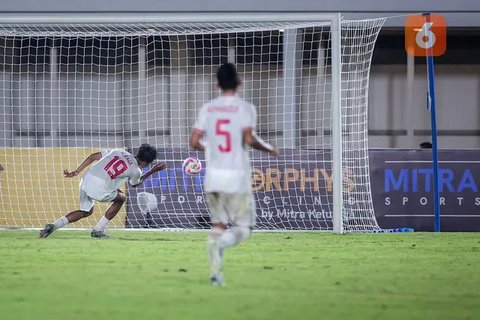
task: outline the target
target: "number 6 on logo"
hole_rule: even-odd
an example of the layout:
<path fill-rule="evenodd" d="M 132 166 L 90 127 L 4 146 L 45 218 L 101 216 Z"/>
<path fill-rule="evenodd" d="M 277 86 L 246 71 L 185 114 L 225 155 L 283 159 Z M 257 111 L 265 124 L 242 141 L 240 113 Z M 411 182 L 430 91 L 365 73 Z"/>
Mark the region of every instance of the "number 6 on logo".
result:
<path fill-rule="evenodd" d="M 446 22 L 444 16 L 432 15 L 427 21 L 427 17 L 423 15 L 417 15 L 415 16 L 411 16 L 407 18 L 405 26 L 405 48 L 408 55 L 415 56 L 426 56 L 430 54 L 433 56 L 439 56 L 444 54 L 446 50 Z"/>
<path fill-rule="evenodd" d="M 416 45 L 424 49 L 429 49 L 433 47 L 435 43 L 436 39 L 436 38 L 435 34 L 431 31 L 431 28 L 433 24 L 432 22 L 425 22 L 422 27 L 421 29 L 417 34 L 415 38 L 416 42 Z"/>

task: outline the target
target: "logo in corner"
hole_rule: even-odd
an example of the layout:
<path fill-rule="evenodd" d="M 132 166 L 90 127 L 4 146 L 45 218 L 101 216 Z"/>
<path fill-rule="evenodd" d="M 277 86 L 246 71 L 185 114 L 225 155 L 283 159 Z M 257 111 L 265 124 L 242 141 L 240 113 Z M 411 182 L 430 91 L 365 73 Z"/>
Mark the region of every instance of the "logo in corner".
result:
<path fill-rule="evenodd" d="M 439 15 L 416 15 L 414 16 L 409 16 L 406 21 L 405 26 L 405 49 L 408 55 L 413 56 L 440 56 L 444 54 L 446 50 L 446 21 L 444 17 Z"/>

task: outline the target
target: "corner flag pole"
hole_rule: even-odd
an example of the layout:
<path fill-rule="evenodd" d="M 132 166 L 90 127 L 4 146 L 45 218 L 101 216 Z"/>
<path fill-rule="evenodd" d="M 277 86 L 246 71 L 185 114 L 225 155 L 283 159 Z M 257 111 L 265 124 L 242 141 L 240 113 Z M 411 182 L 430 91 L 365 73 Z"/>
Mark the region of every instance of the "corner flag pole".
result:
<path fill-rule="evenodd" d="M 427 49 L 426 59 L 427 65 L 428 87 L 427 93 L 428 99 L 428 106 L 430 110 L 431 122 L 432 149 L 433 171 L 433 185 L 434 207 L 434 228 L 435 232 L 440 232 L 441 227 L 440 220 L 440 199 L 439 194 L 438 171 L 438 152 L 437 137 L 436 114 L 435 89 L 434 66 L 433 54 L 431 46 L 427 46 L 426 51 Z M 431 23 L 430 13 L 425 13 L 426 22 Z"/>

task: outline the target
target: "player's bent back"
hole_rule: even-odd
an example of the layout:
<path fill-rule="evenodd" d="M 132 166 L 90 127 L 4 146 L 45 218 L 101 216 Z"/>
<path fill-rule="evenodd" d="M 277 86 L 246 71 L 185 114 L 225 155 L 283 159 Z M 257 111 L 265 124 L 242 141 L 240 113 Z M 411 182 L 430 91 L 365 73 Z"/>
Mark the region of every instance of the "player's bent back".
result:
<path fill-rule="evenodd" d="M 81 188 L 83 190 L 90 196 L 98 199 L 119 189 L 124 182 L 128 179 L 130 183 L 134 185 L 139 183 L 142 172 L 134 156 L 125 150 L 117 149 L 111 150 L 102 150 L 102 158 L 91 167 L 82 179 Z"/>

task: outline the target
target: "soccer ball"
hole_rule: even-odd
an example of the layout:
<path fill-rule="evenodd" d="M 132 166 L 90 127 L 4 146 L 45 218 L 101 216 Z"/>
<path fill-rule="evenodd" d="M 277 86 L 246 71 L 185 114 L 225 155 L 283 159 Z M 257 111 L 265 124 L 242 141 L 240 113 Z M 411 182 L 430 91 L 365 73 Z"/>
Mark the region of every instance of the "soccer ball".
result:
<path fill-rule="evenodd" d="M 202 164 L 200 160 L 194 157 L 190 157 L 186 159 L 185 159 L 182 166 L 185 173 L 186 173 L 189 175 L 193 175 L 197 174 L 201 171 L 202 167 Z"/>

